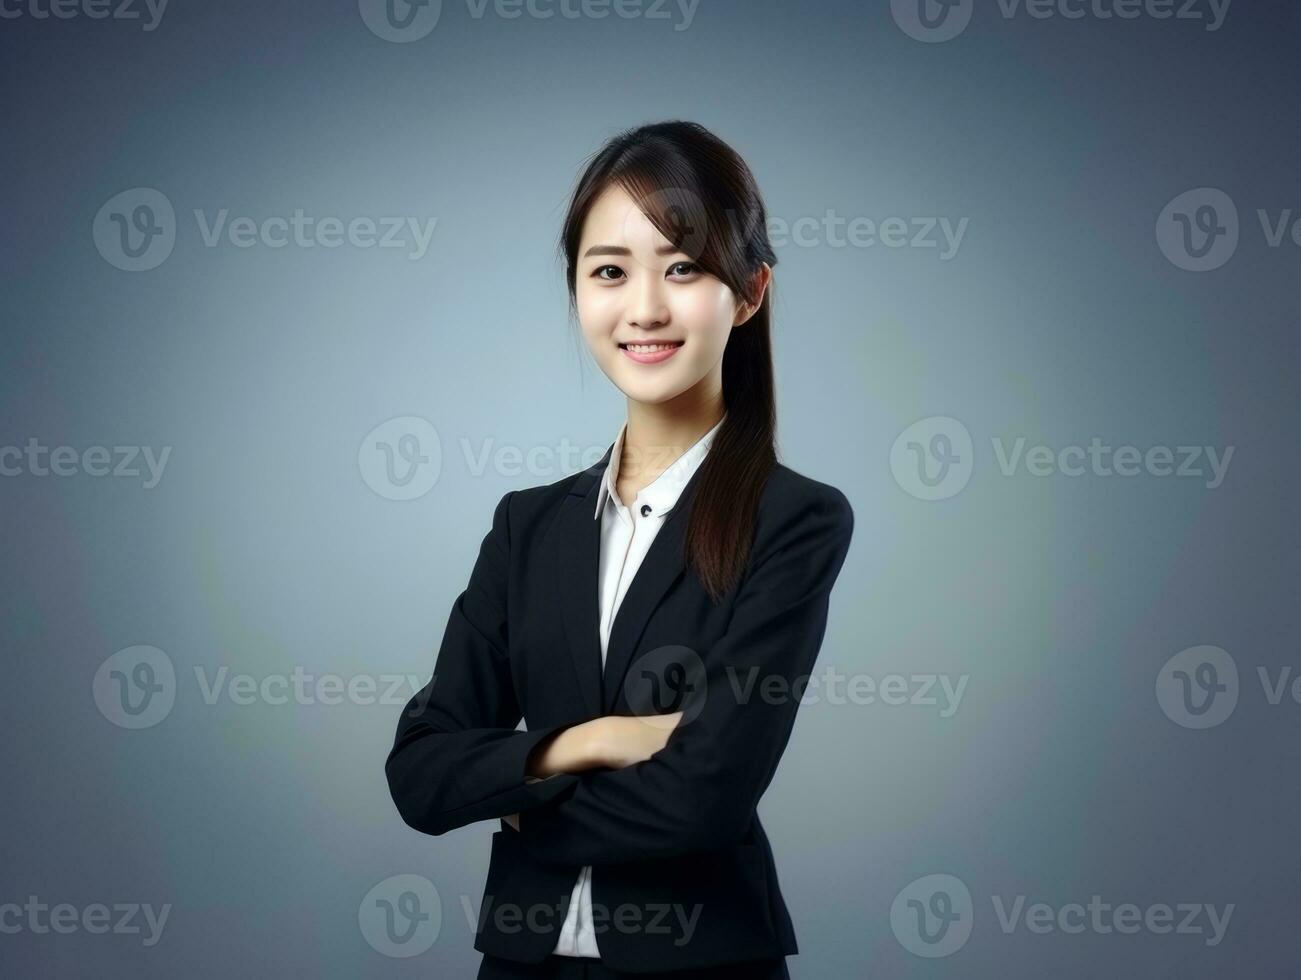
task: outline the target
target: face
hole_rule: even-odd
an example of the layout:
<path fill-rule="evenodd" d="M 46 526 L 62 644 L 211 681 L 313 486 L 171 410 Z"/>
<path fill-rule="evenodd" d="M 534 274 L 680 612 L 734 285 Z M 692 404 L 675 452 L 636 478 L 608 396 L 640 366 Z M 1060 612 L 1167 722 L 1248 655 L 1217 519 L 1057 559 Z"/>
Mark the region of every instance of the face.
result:
<path fill-rule="evenodd" d="M 732 329 L 748 320 L 758 307 L 741 301 L 726 284 L 704 272 L 657 230 L 626 191 L 612 184 L 594 201 L 585 220 L 575 266 L 575 296 L 577 312 L 587 345 L 605 375 L 632 400 L 649 404 L 665 403 L 682 395 L 721 396 L 722 357 Z M 769 270 L 765 264 L 759 276 L 765 288 Z M 672 348 L 638 350 L 642 343 Z"/>

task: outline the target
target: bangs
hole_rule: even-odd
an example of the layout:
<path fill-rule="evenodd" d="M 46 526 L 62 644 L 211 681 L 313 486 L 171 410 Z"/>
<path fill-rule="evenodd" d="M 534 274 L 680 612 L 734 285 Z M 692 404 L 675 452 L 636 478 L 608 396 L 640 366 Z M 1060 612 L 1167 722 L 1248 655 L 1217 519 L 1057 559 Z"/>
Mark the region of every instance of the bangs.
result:
<path fill-rule="evenodd" d="M 699 264 L 703 270 L 720 278 L 728 278 L 722 258 L 727 250 L 724 239 L 728 230 L 723 226 L 722 216 L 711 211 L 704 203 L 691 173 L 671 173 L 667 169 L 632 166 L 615 175 L 613 180 L 631 196 L 641 211 L 660 233 L 677 249 Z"/>

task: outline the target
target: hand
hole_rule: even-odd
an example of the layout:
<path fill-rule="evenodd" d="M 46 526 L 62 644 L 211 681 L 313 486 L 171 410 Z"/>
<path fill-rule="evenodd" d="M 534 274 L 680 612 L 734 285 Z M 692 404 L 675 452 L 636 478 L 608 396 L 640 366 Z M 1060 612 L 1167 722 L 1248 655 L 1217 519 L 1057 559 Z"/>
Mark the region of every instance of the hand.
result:
<path fill-rule="evenodd" d="M 618 769 L 649 760 L 652 755 L 665 747 L 669 737 L 683 717 L 682 710 L 660 715 L 636 716 L 607 716 L 599 720 L 604 724 L 602 744 L 606 765 Z"/>

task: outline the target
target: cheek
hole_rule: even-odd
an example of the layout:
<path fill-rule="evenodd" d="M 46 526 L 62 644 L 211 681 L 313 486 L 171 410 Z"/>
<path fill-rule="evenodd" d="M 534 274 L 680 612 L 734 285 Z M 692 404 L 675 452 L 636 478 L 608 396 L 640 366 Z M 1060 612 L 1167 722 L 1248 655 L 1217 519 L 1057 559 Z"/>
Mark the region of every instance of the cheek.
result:
<path fill-rule="evenodd" d="M 619 313 L 612 299 L 612 291 L 598 288 L 585 288 L 580 285 L 575 292 L 575 305 L 580 325 L 585 335 L 593 338 L 609 335 L 617 323 Z"/>
<path fill-rule="evenodd" d="M 725 338 L 731 325 L 733 314 L 730 290 L 720 284 L 708 283 L 698 289 L 684 290 L 677 298 L 674 309 L 675 319 L 682 323 L 693 333 L 702 337 L 711 336 L 720 340 Z"/>

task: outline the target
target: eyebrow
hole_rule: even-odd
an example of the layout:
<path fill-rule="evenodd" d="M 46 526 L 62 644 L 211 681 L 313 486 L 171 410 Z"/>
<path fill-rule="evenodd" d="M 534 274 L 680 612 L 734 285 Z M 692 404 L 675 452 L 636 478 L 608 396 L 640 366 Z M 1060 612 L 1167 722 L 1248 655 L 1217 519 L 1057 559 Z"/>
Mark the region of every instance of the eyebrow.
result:
<path fill-rule="evenodd" d="M 613 245 L 594 245 L 584 253 L 583 258 L 596 255 L 610 255 L 631 256 L 631 251 L 625 247 Z M 681 251 L 679 245 L 669 244 L 656 247 L 655 254 L 662 256 L 670 255 Z"/>

